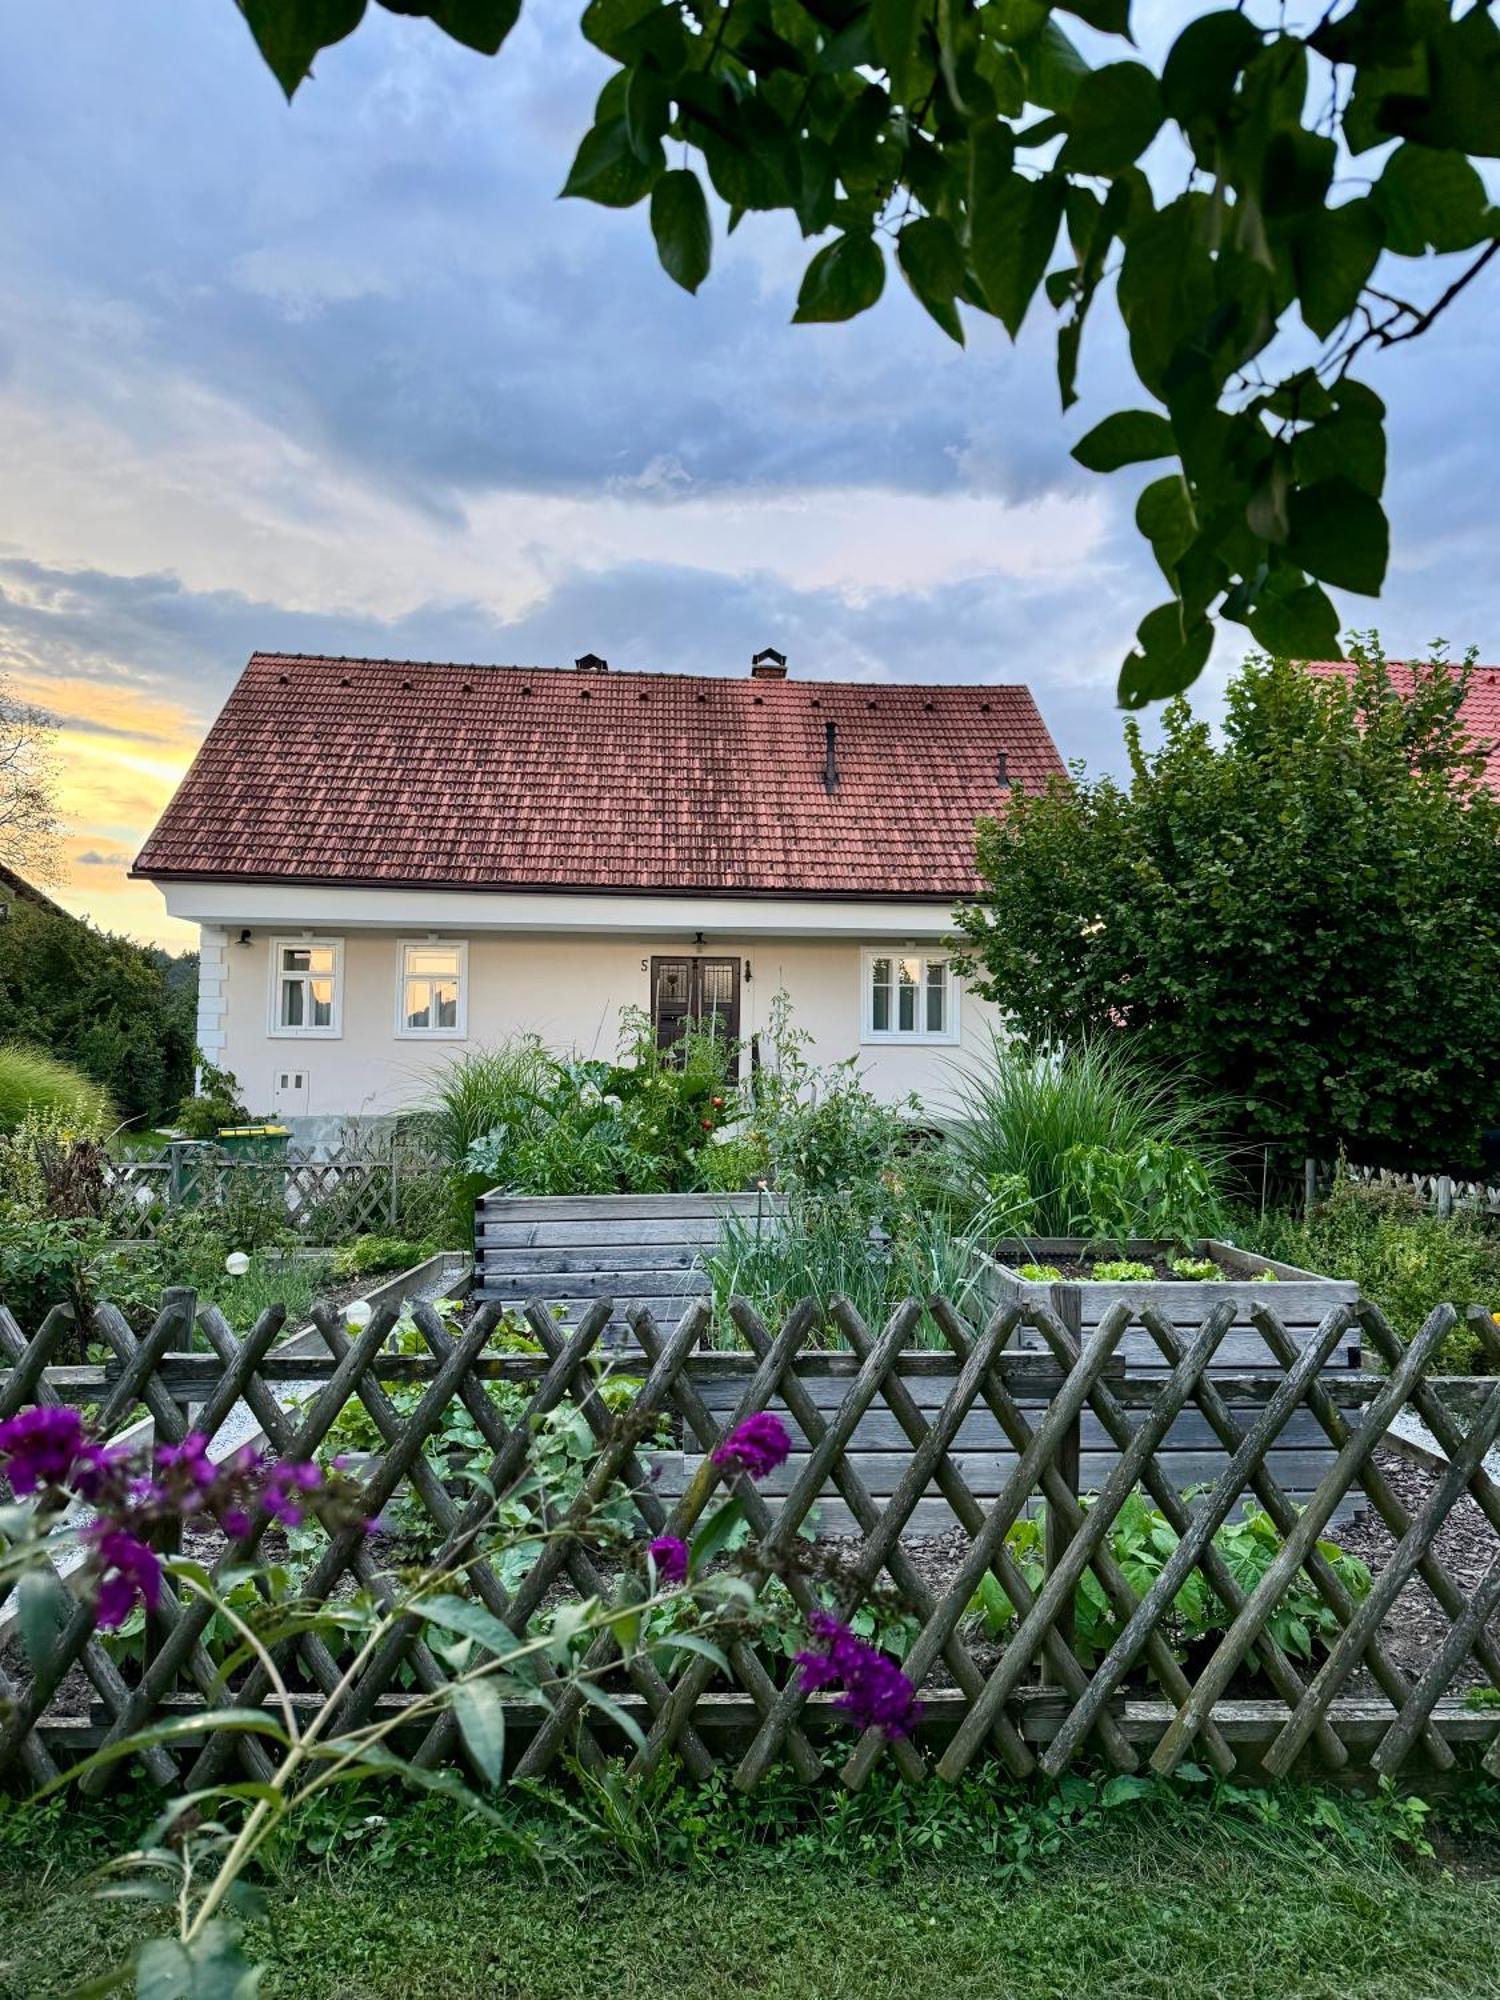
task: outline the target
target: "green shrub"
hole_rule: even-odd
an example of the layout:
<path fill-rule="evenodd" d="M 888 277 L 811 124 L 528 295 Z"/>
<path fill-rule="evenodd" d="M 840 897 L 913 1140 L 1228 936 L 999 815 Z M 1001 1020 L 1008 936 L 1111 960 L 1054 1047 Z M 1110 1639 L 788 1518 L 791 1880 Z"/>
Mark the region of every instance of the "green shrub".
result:
<path fill-rule="evenodd" d="M 181 1100 L 176 1112 L 176 1125 L 188 1139 L 212 1140 L 221 1128 L 243 1123 L 250 1114 L 240 1098 L 240 1086 L 232 1073 L 216 1067 L 197 1050 L 197 1091 Z"/>
<path fill-rule="evenodd" d="M 974 1215 L 1001 1196 L 1024 1188 L 1027 1202 L 1011 1233 L 1042 1237 L 1078 1234 L 1115 1240 L 1143 1233 L 1190 1237 L 1218 1216 L 1227 1169 L 1210 1130 L 1211 1108 L 1191 1099 L 1180 1079 L 1164 1075 L 1138 1060 L 1124 1042 L 1100 1037 L 1053 1049 L 1036 1049 L 992 1031 L 991 1046 L 977 1061 L 954 1066 L 956 1113 L 945 1125 L 943 1148 L 936 1161 L 943 1187 L 962 1215 Z"/>
<path fill-rule="evenodd" d="M 13 1215 L 0 1217 L 0 1299 L 27 1334 L 33 1333 L 51 1308 L 60 1304 L 70 1305 L 81 1321 L 91 1307 L 98 1264 L 106 1241 L 106 1231 L 99 1221 Z"/>
<path fill-rule="evenodd" d="M 1242 1217 L 1234 1227 L 1241 1247 L 1326 1276 L 1355 1280 L 1365 1296 L 1382 1309 L 1403 1341 L 1411 1340 L 1435 1305 L 1449 1302 L 1462 1314 L 1473 1304 L 1489 1312 L 1500 1310 L 1500 1241 L 1471 1218 L 1440 1219 L 1425 1208 L 1413 1190 L 1393 1184 L 1359 1182 L 1340 1172 L 1327 1199 L 1306 1220 L 1281 1213 Z M 1438 1367 L 1459 1374 L 1490 1366 L 1475 1336 L 1462 1323 L 1441 1346 Z"/>
<path fill-rule="evenodd" d="M 14 1043 L 0 1044 L 0 1133 L 14 1132 L 30 1112 L 51 1113 L 68 1122 L 74 1136 L 98 1137 L 107 1127 L 112 1113 L 106 1093 L 83 1072 L 39 1050 Z"/>

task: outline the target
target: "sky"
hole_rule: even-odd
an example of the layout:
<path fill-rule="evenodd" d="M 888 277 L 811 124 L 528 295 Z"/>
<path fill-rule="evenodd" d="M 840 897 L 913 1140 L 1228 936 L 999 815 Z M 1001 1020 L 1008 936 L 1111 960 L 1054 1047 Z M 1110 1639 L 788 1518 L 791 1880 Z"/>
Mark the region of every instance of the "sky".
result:
<path fill-rule="evenodd" d="M 996 324 L 970 316 L 967 350 L 950 345 L 892 275 L 876 311 L 845 327 L 794 327 L 789 318 L 808 248 L 782 218 L 750 217 L 727 243 L 717 215 L 715 271 L 693 299 L 658 269 L 645 214 L 555 198 L 608 67 L 577 33 L 578 0 L 533 0 L 497 61 L 376 8 L 287 107 L 230 0 L 79 0 L 45 8 L 12 3 L 0 22 L 0 673 L 61 721 L 64 904 L 110 928 L 180 946 L 194 940 L 127 867 L 254 648 L 551 665 L 593 650 L 618 667 L 742 673 L 759 647 L 779 647 L 799 678 L 1029 682 L 1064 757 L 1118 769 L 1122 752 L 1114 680 L 1139 618 L 1166 594 L 1130 517 L 1142 477 L 1085 475 L 1067 454 L 1081 432 L 1135 395 L 1106 309 L 1086 339 L 1079 406 L 1060 418 L 1047 310 L 1038 306 L 1014 348 Z M 1392 571 L 1382 600 L 1339 599 L 1351 629 L 1377 624 L 1392 658 L 1442 638 L 1500 661 L 1500 589 L 1493 553 L 1500 405 L 1493 392 L 1493 292 L 1478 284 L 1426 338 L 1383 357 L 1368 377 L 1391 404 Z M 1211 712 L 1246 642 L 1230 627 L 1194 699 Z M 1154 0 L 1142 40 L 1167 38 L 1197 8 Z"/>

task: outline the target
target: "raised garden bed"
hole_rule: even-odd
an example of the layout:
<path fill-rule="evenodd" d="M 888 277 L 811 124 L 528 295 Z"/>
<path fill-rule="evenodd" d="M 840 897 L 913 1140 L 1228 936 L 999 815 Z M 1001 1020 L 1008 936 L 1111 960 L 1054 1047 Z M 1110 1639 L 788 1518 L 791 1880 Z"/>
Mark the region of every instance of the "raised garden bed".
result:
<path fill-rule="evenodd" d="M 990 1254 L 979 1253 L 982 1295 L 991 1308 L 1014 1302 L 1046 1306 L 1084 1333 L 1095 1327 L 1112 1304 L 1123 1300 L 1137 1316 L 1144 1307 L 1155 1308 L 1174 1329 L 1196 1329 L 1210 1310 L 1226 1300 L 1235 1306 L 1235 1320 L 1215 1356 L 1215 1370 L 1273 1367 L 1276 1361 L 1250 1320 L 1255 1305 L 1270 1306 L 1299 1347 L 1308 1339 L 1334 1305 L 1357 1303 L 1360 1289 L 1354 1281 L 1327 1277 L 1205 1237 L 1186 1244 L 1159 1239 L 1141 1239 L 1107 1247 L 1083 1238 L 1044 1238 L 998 1243 Z M 1163 1367 L 1161 1352 L 1144 1326 L 1129 1329 L 1119 1352 L 1131 1367 Z M 1359 1366 L 1359 1340 L 1353 1330 L 1336 1351 L 1333 1365 Z M 1150 1276 L 1123 1275 L 1109 1268 L 1124 1264 L 1150 1269 Z M 1035 1345 L 1040 1336 L 1023 1335 L 1020 1345 Z M 1214 1266 L 1214 1277 L 1201 1276 L 1201 1266 Z M 1173 1264 L 1198 1267 L 1187 1275 Z"/>

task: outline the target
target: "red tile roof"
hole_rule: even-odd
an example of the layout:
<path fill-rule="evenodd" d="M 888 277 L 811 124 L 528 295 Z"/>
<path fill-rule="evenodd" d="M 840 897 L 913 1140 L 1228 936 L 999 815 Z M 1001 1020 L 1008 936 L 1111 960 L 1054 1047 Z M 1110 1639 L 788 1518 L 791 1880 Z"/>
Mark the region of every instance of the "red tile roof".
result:
<path fill-rule="evenodd" d="M 944 898 L 974 890 L 974 820 L 1004 804 L 999 757 L 1016 785 L 1033 792 L 1063 766 L 1028 689 L 1019 685 L 907 686 L 477 666 L 255 654 L 134 867 L 156 880 L 189 878 L 448 887 Z M 827 725 L 834 724 L 838 783 L 830 793 L 823 780 Z"/>
<path fill-rule="evenodd" d="M 1492 791 L 1500 795 L 1500 667 L 1476 666 L 1472 671 L 1469 688 L 1462 709 L 1463 722 L 1475 746 L 1487 752 L 1485 782 Z M 1413 682 L 1413 668 L 1407 663 L 1389 662 L 1387 668 L 1395 692 L 1403 698 L 1411 693 Z M 1316 675 L 1349 677 L 1355 670 L 1350 662 L 1306 662 L 1307 670 Z"/>

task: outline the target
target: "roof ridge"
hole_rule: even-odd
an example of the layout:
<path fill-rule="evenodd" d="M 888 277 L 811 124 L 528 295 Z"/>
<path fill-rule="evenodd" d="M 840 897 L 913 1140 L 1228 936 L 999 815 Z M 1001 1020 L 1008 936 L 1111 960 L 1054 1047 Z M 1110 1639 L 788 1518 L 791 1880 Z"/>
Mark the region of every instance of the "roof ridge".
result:
<path fill-rule="evenodd" d="M 894 692 L 946 693 L 1009 692 L 1036 701 L 1029 683 L 1022 681 L 936 681 L 850 680 L 814 676 L 752 681 L 747 671 L 695 671 L 672 668 L 611 667 L 606 675 L 591 677 L 594 686 L 627 680 L 684 681 L 751 687 L 760 696 L 771 690 L 795 692 L 799 688 L 885 689 Z M 354 655 L 255 649 L 246 666 L 258 663 L 372 667 L 555 676 L 572 680 L 583 678 L 573 666 L 518 662 L 445 660 L 372 655 Z"/>

